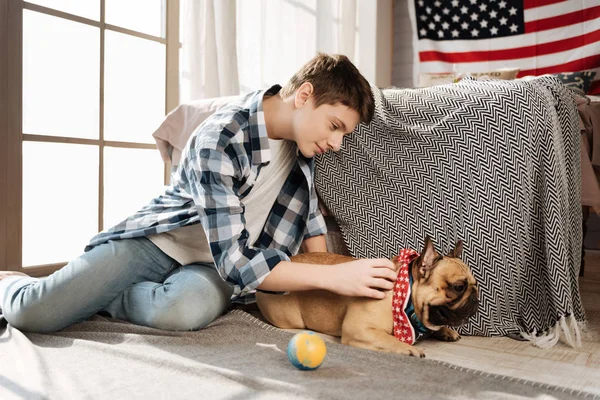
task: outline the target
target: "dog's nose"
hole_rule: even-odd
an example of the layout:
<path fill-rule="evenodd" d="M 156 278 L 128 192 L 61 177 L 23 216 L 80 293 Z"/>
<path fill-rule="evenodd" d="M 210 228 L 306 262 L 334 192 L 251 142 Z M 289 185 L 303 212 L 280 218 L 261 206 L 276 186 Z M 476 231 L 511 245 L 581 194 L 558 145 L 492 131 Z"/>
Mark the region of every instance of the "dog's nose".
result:
<path fill-rule="evenodd" d="M 473 291 L 469 297 L 469 301 L 468 304 L 470 304 L 471 314 L 475 314 L 477 312 L 479 304 L 478 296 L 476 291 Z"/>
<path fill-rule="evenodd" d="M 476 290 L 474 290 L 469 297 L 469 299 L 471 302 L 475 302 L 478 303 L 478 294 Z"/>

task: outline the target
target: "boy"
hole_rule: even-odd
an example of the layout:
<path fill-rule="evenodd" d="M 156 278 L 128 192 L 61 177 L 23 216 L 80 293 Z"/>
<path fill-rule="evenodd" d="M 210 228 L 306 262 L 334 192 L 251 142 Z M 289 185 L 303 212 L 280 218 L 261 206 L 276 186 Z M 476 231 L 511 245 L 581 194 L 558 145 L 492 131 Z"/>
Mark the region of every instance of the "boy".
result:
<path fill-rule="evenodd" d="M 369 123 L 374 114 L 374 101 L 368 82 L 345 56 L 319 54 L 294 75 L 284 88 L 277 86 L 243 96 L 218 111 L 197 128 L 188 141 L 172 183 L 162 195 L 120 224 L 93 237 L 84 254 L 49 277 L 38 279 L 14 272 L 0 272 L 0 306 L 8 323 L 24 331 L 49 332 L 59 330 L 101 312 L 142 325 L 169 330 L 195 330 L 206 326 L 226 310 L 231 298 L 239 301 L 256 289 L 277 292 L 323 289 L 350 296 L 384 297 L 382 290 L 391 290 L 395 279 L 394 265 L 387 259 L 365 259 L 338 265 L 324 266 L 290 262 L 289 256 L 298 252 L 301 243 L 305 252 L 326 251 L 324 221 L 319 211 L 313 182 L 314 156 L 330 150 L 339 151 L 343 137 L 353 131 L 359 122 Z"/>

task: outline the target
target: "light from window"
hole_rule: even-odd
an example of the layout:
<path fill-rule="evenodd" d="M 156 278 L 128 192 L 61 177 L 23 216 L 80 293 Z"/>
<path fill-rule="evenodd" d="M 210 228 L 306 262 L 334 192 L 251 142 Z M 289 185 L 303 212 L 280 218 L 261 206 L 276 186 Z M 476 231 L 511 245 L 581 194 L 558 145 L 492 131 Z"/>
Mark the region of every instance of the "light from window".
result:
<path fill-rule="evenodd" d="M 82 254 L 85 246 L 98 229 L 98 146 L 55 143 L 23 142 L 23 207 L 22 258 L 24 267 L 69 261 Z"/>
<path fill-rule="evenodd" d="M 100 0 L 29 0 L 29 2 L 43 6 L 76 15 L 97 21 L 100 21 Z"/>
<path fill-rule="evenodd" d="M 164 17 L 166 6 L 163 0 L 106 0 L 105 7 L 105 22 L 109 24 L 144 33 L 159 37 L 166 38 L 166 30 L 164 27 Z"/>
<path fill-rule="evenodd" d="M 29 134 L 47 135 L 97 139 L 99 135 L 99 73 L 100 65 L 99 58 L 100 34 L 98 28 L 30 11 L 24 9 L 23 18 L 23 132 Z"/>
<path fill-rule="evenodd" d="M 104 151 L 104 228 L 110 228 L 136 212 L 164 191 L 163 179 L 164 173 L 164 165 L 158 151 L 149 149 L 134 149 L 106 147 Z"/>
<path fill-rule="evenodd" d="M 165 45 L 136 37 L 111 31 L 106 31 L 105 42 L 105 81 L 104 136 L 106 140 L 155 143 L 151 135 L 165 117 Z"/>

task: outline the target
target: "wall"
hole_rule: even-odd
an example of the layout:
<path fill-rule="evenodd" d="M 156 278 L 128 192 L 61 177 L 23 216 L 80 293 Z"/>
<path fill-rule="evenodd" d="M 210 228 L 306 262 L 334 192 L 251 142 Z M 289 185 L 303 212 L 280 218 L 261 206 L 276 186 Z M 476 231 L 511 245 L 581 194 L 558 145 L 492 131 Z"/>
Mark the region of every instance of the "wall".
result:
<path fill-rule="evenodd" d="M 412 30 L 408 10 L 408 1 L 414 0 L 394 0 L 393 7 L 393 49 L 392 72 L 392 85 L 398 87 L 414 87 L 413 82 L 413 59 Z"/>
<path fill-rule="evenodd" d="M 394 0 L 358 0 L 357 7 L 357 11 L 359 16 L 358 55 L 358 67 L 367 80 L 371 83 L 379 87 L 388 87 L 392 85 L 392 58 L 394 53 L 393 48 L 393 11 Z"/>

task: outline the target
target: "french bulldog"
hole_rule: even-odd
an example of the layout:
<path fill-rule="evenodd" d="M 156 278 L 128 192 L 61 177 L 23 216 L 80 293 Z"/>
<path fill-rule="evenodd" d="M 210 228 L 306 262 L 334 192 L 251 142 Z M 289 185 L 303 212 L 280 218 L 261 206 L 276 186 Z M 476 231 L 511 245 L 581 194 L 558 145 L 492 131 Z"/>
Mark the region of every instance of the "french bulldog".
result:
<path fill-rule="evenodd" d="M 392 258 L 398 274 L 394 290 L 387 291 L 384 299 L 344 296 L 324 290 L 298 291 L 285 295 L 256 292 L 257 304 L 264 318 L 274 326 L 284 329 L 307 329 L 342 338 L 341 343 L 361 348 L 421 357 L 425 356 L 422 350 L 412 345 L 421 337 L 429 336 L 446 341 L 457 341 L 461 336 L 452 328 L 463 324 L 476 313 L 478 306 L 478 292 L 477 283 L 468 266 L 460 260 L 463 244 L 459 240 L 452 251 L 445 256 L 441 256 L 436 250 L 431 239 L 427 235 L 421 254 L 407 248 L 398 256 Z M 304 253 L 291 258 L 293 262 L 327 265 L 342 263 L 355 260 L 351 257 L 330 253 Z"/>

